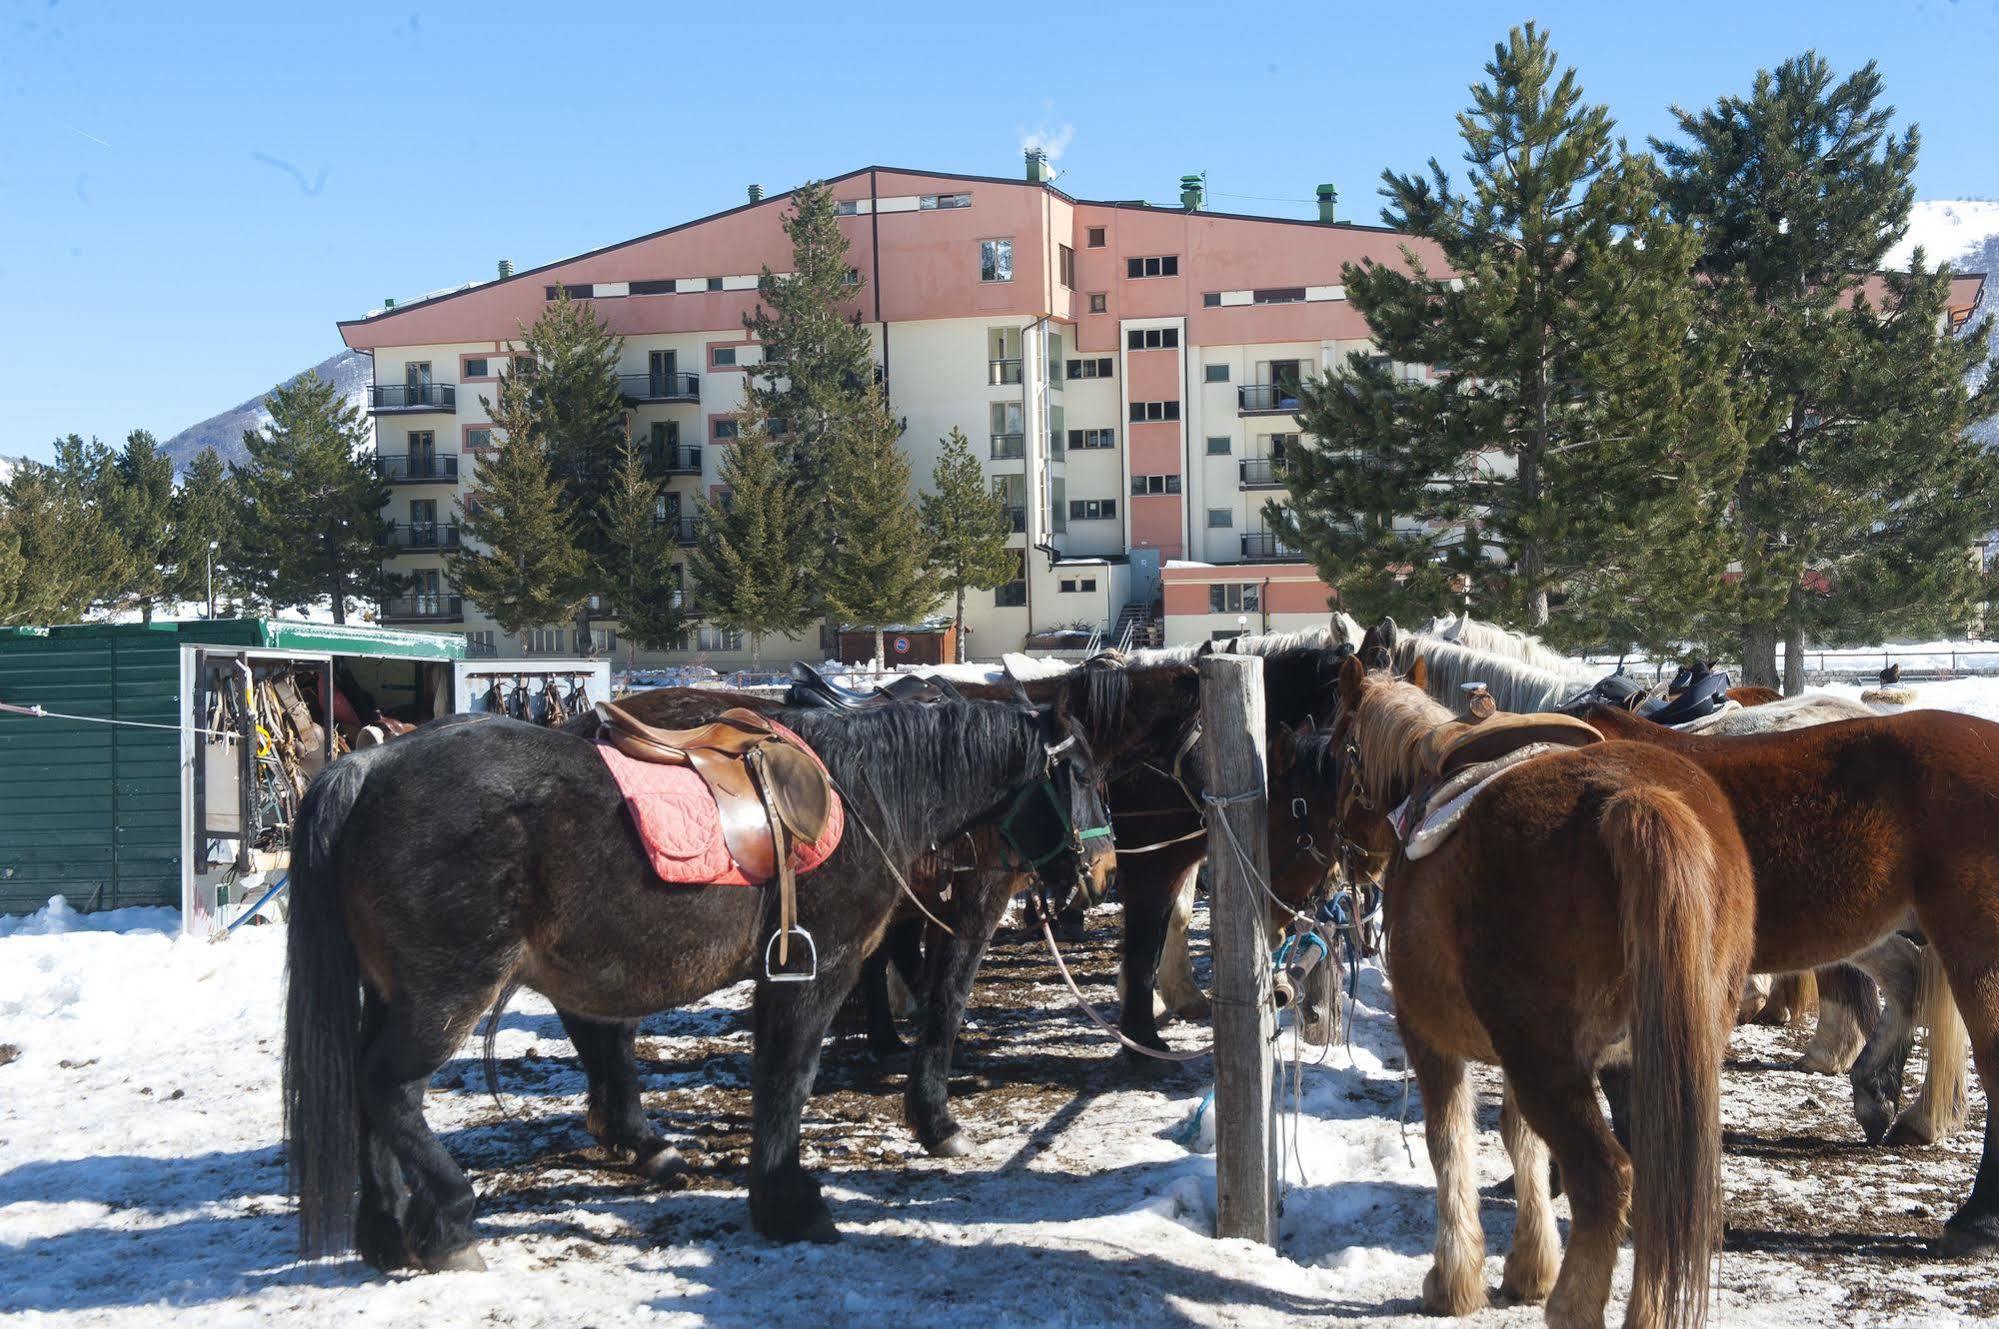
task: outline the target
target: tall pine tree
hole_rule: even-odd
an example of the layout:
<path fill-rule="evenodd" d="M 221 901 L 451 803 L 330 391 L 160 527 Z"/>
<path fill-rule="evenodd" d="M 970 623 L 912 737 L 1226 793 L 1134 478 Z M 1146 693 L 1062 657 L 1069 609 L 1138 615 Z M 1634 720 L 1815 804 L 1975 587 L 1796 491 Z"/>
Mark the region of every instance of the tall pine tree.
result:
<path fill-rule="evenodd" d="M 1468 592 L 1478 613 L 1572 637 L 1590 637 L 1607 604 L 1635 619 L 1669 565 L 1678 579 L 1712 561 L 1713 477 L 1729 468 L 1734 440 L 1705 415 L 1715 404 L 1687 358 L 1693 238 L 1662 215 L 1653 165 L 1616 141 L 1608 111 L 1585 102 L 1574 71 L 1560 69 L 1546 36 L 1530 23 L 1499 46 L 1459 123 L 1468 175 L 1462 187 L 1433 159 L 1426 175 L 1384 174 L 1384 222 L 1435 248 L 1443 268 L 1409 246 L 1401 264 L 1348 265 L 1345 294 L 1367 321 L 1381 358 L 1353 355 L 1345 371 L 1308 387 L 1299 416 L 1309 439 L 1287 458 L 1293 507 L 1268 510 L 1274 528 L 1309 552 L 1352 613 L 1437 611 Z"/>
<path fill-rule="evenodd" d="M 19 552 L 19 575 L 12 593 L 9 622 L 53 624 L 80 621 L 92 608 L 115 600 L 128 578 L 129 556 L 106 508 L 105 499 L 112 486 L 115 455 L 99 442 L 71 435 L 56 442 L 52 463 L 23 462 L 0 493 L 0 537 Z"/>
<path fill-rule="evenodd" d="M 870 391 L 859 408 L 836 423 L 827 455 L 830 461 L 829 514 L 839 540 L 821 569 L 818 585 L 829 612 L 840 620 L 873 628 L 875 661 L 883 662 L 883 625 L 917 621 L 935 607 L 940 595 L 939 579 L 931 566 L 921 519 L 911 492 L 911 465 L 899 446 L 904 424 L 892 416 L 878 393 Z"/>
<path fill-rule="evenodd" d="M 696 542 L 688 562 L 700 616 L 715 625 L 750 635 L 753 665 L 760 662 L 763 638 L 773 633 L 796 634 L 817 616 L 812 589 L 817 564 L 807 512 L 810 499 L 799 487 L 776 447 L 759 429 L 751 428 L 729 447 L 719 471 L 727 490 L 721 499 L 701 506 L 696 522 Z"/>
<path fill-rule="evenodd" d="M 109 471 L 105 509 L 125 554 L 125 574 L 116 600 L 123 605 L 138 605 L 144 622 L 151 622 L 157 605 L 172 598 L 174 494 L 172 459 L 160 452 L 153 436 L 143 429 L 130 432 L 124 450 L 118 454 Z"/>
<path fill-rule="evenodd" d="M 311 373 L 275 390 L 264 404 L 273 418 L 263 429 L 244 433 L 247 462 L 233 471 L 244 506 L 242 575 L 255 597 L 278 607 L 302 606 L 329 597 L 335 622 L 345 622 L 349 599 L 379 597 L 392 589 L 382 567 L 382 548 L 389 528 L 383 512 L 391 493 L 376 469 L 370 429 L 353 403 L 342 399 L 334 385 Z"/>
<path fill-rule="evenodd" d="M 609 553 L 607 567 L 612 576 L 604 584 L 610 593 L 631 664 L 635 665 L 637 651 L 668 649 L 684 631 L 682 586 L 671 556 L 672 545 L 660 530 L 662 485 L 649 471 L 645 452 L 634 442 L 628 442 L 620 457 L 610 491 L 600 508 L 598 517 Z"/>
<path fill-rule="evenodd" d="M 937 576 L 939 593 L 953 597 L 957 661 L 966 659 L 964 611 L 967 590 L 989 590 L 1007 581 L 1017 563 L 1007 545 L 1012 528 L 1005 498 L 994 490 L 963 432 L 954 427 L 946 438 L 933 472 L 932 491 L 921 497 L 921 516 L 931 565 Z"/>
<path fill-rule="evenodd" d="M 1913 127 L 1897 135 L 1873 64 L 1839 80 L 1823 57 L 1810 52 L 1758 75 L 1748 96 L 1726 96 L 1702 113 L 1676 111 L 1681 139 L 1654 143 L 1671 175 L 1664 192 L 1673 214 L 1699 230 L 1703 341 L 1727 348 L 1732 411 L 1746 439 L 1746 458 L 1732 492 L 1724 549 L 1737 567 L 1714 608 L 1722 634 L 1734 637 L 1748 682 L 1776 685 L 1775 646 L 1786 642 L 1785 686 L 1799 689 L 1807 633 L 1875 640 L 1898 625 L 1961 623 L 1979 592 L 1966 552 L 1973 538 L 1999 525 L 1987 460 L 1962 440 L 1966 418 L 1991 409 L 1989 401 L 1968 403 L 1952 376 L 1977 360 L 1969 344 L 1951 343 L 1940 325 L 1942 286 L 1921 273 L 1888 283 L 1879 306 L 1861 299 L 1867 281 L 1905 230 L 1919 141 Z"/>
<path fill-rule="evenodd" d="M 230 596 L 236 584 L 233 571 L 242 559 L 241 503 L 232 477 L 213 448 L 207 448 L 194 459 L 174 496 L 167 564 L 169 569 L 167 594 L 179 601 L 203 600 L 211 617 L 215 611 L 213 595 Z"/>

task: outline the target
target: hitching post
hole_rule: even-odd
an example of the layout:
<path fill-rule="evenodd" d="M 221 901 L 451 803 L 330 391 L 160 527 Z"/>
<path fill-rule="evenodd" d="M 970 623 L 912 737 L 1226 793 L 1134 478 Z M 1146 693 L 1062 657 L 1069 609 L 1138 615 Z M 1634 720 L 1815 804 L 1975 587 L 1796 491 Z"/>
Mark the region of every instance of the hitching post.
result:
<path fill-rule="evenodd" d="M 1265 897 L 1259 882 L 1268 877 L 1267 818 L 1262 660 L 1258 656 L 1210 655 L 1198 660 L 1206 789 L 1212 797 L 1246 796 L 1209 809 L 1209 848 L 1215 995 L 1213 1007 L 1218 1238 L 1239 1237 L 1272 1244 L 1275 1225 L 1275 1146 L 1271 1049 L 1274 1027 Z"/>

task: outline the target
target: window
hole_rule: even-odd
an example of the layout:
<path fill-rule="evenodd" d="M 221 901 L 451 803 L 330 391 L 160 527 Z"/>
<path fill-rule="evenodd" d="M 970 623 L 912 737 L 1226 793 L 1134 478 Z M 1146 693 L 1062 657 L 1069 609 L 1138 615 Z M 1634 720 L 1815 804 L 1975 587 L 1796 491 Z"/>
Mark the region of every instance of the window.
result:
<path fill-rule="evenodd" d="M 489 450 L 493 447 L 491 427 L 477 427 L 466 429 L 464 437 L 464 449 L 469 452 L 481 452 Z"/>
<path fill-rule="evenodd" d="M 1204 368 L 1204 381 L 1211 383 L 1226 383 L 1230 381 L 1231 375 L 1231 367 L 1226 364 L 1206 364 Z"/>
<path fill-rule="evenodd" d="M 1099 520 L 1116 519 L 1116 499 L 1079 499 L 1068 501 L 1069 516 L 1073 520 Z"/>
<path fill-rule="evenodd" d="M 980 278 L 981 282 L 1010 282 L 1013 277 L 1013 243 L 1011 239 L 981 240 Z"/>
<path fill-rule="evenodd" d="M 1260 586 L 1256 583 L 1231 583 L 1209 585 L 1210 613 L 1258 612 L 1260 608 Z"/>
<path fill-rule="evenodd" d="M 1208 292 L 1203 294 L 1203 306 L 1212 308 L 1222 306 L 1221 292 Z"/>
<path fill-rule="evenodd" d="M 718 276 L 711 276 L 706 279 L 706 289 L 710 292 L 719 292 L 723 290 L 723 278 Z"/>
<path fill-rule="evenodd" d="M 495 654 L 496 649 L 495 634 L 492 629 L 467 631 L 463 635 L 467 644 L 468 654 L 488 656 Z"/>
<path fill-rule="evenodd" d="M 1093 314 L 1101 314 L 1107 312 L 1107 295 L 1103 293 L 1091 293 L 1088 298 L 1088 311 Z"/>
<path fill-rule="evenodd" d="M 1273 304 L 1303 302 L 1306 298 L 1305 288 L 1271 288 L 1252 291 L 1252 302 L 1256 304 Z"/>
<path fill-rule="evenodd" d="M 1178 276 L 1178 256 L 1162 256 L 1131 258 L 1127 260 L 1127 277 L 1131 279 Z"/>
<path fill-rule="evenodd" d="M 718 418 L 713 421 L 712 436 L 717 441 L 735 440 L 739 435 L 739 422 L 732 418 Z"/>
<path fill-rule="evenodd" d="M 1062 579 L 1059 584 L 1060 591 L 1064 593 L 1083 593 L 1094 592 L 1097 588 L 1097 581 L 1094 577 L 1082 578 Z"/>
<path fill-rule="evenodd" d="M 842 277 L 842 284 L 848 286 L 859 286 L 861 282 L 861 275 L 857 267 L 849 266 Z"/>
<path fill-rule="evenodd" d="M 1073 450 L 1112 449 L 1116 446 L 1115 429 L 1103 429 L 1073 429 L 1068 431 L 1069 448 Z"/>
<path fill-rule="evenodd" d="M 858 214 L 858 200 L 842 200 L 836 202 L 836 216 L 853 216 Z"/>
<path fill-rule="evenodd" d="M 1069 359 L 1067 378 L 1074 379 L 1111 378 L 1114 373 L 1114 357 Z"/>
<path fill-rule="evenodd" d="M 1101 248 L 1106 246 L 1106 227 L 1089 227 L 1086 232 L 1086 247 L 1091 248 Z"/>
<path fill-rule="evenodd" d="M 529 373 L 535 368 L 535 362 L 532 356 L 522 355 L 514 355 L 512 359 L 512 373 Z"/>
<path fill-rule="evenodd" d="M 1073 290 L 1075 283 L 1075 257 L 1073 249 L 1066 245 L 1059 245 L 1059 273 L 1061 285 L 1066 289 Z"/>
<path fill-rule="evenodd" d="M 560 654 L 566 651 L 567 630 L 560 628 L 533 628 L 525 634 L 527 651 L 531 654 Z"/>
<path fill-rule="evenodd" d="M 744 637 L 742 631 L 706 627 L 702 627 L 698 633 L 697 640 L 698 648 L 703 651 L 740 652 L 743 648 Z"/>
<path fill-rule="evenodd" d="M 995 589 L 995 606 L 1000 607 L 1021 607 L 1026 605 L 1026 585 L 1025 550 L 1011 550 L 1014 563 L 1009 579 Z"/>
<path fill-rule="evenodd" d="M 971 196 L 968 192 L 955 194 L 925 195 L 920 197 L 919 204 L 920 210 L 944 210 L 971 207 Z"/>
<path fill-rule="evenodd" d="M 1176 421 L 1180 419 L 1180 402 L 1175 401 L 1134 401 L 1130 403 L 1130 421 L 1135 422 L 1160 421 Z"/>
<path fill-rule="evenodd" d="M 1229 436 L 1209 436 L 1206 440 L 1206 455 L 1213 456 L 1226 456 L 1232 453 L 1232 442 Z"/>
<path fill-rule="evenodd" d="M 671 279 L 633 280 L 629 285 L 630 294 L 635 296 L 673 294 L 676 289 L 676 283 Z"/>
<path fill-rule="evenodd" d="M 1131 494 L 1136 495 L 1180 494 L 1181 490 L 1181 478 L 1178 474 L 1168 475 L 1143 475 L 1133 474 L 1131 482 Z"/>
<path fill-rule="evenodd" d="M 1179 344 L 1179 332 L 1177 328 L 1163 328 L 1133 329 L 1128 332 L 1127 342 L 1128 350 L 1166 349 L 1177 348 Z"/>
<path fill-rule="evenodd" d="M 545 287 L 545 299 L 552 301 L 563 295 L 570 299 L 585 299 L 592 298 L 594 289 L 592 284 L 584 283 L 583 284 L 551 285 Z"/>
<path fill-rule="evenodd" d="M 712 367 L 732 367 L 738 365 L 737 354 L 738 348 L 734 346 L 715 346 L 710 348 L 710 362 Z"/>
<path fill-rule="evenodd" d="M 1207 526 L 1211 529 L 1232 528 L 1234 514 L 1232 509 L 1208 509 L 1207 514 Z"/>
<path fill-rule="evenodd" d="M 485 357 L 468 357 L 463 361 L 462 370 L 462 377 L 466 380 L 486 379 L 492 377 L 489 367 L 489 359 Z"/>

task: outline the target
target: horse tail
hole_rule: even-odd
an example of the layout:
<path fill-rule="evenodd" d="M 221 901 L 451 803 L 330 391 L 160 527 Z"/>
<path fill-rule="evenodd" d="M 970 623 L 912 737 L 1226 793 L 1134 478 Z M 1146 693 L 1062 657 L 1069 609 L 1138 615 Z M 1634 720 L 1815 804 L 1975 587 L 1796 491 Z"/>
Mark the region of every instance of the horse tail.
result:
<path fill-rule="evenodd" d="M 1726 966 L 1718 956 L 1717 847 L 1688 804 L 1672 790 L 1653 786 L 1624 790 L 1608 799 L 1599 824 L 1620 885 L 1623 941 L 1633 994 L 1631 1033 L 1633 1073 L 1632 1101 L 1634 1300 L 1650 1298 L 1654 1315 L 1632 1321 L 1692 1327 L 1706 1320 L 1711 1262 L 1722 1230 L 1719 1081 L 1736 993 L 1727 990 Z"/>
<path fill-rule="evenodd" d="M 1934 944 L 1925 945 L 1919 963 L 1917 1019 L 1925 1027 L 1928 1063 L 1924 1086 L 1910 1116 L 1909 1129 L 1922 1144 L 1948 1139 L 1962 1125 L 1968 1113 L 1967 1066 L 1969 1036 Z"/>
<path fill-rule="evenodd" d="M 339 835 L 360 794 L 373 752 L 338 760 L 312 781 L 301 802 L 294 826 L 290 873 L 291 910 L 288 923 L 286 1016 L 282 1092 L 289 1182 L 298 1200 L 301 1249 L 311 1257 L 352 1247 L 360 1130 L 357 1069 L 360 1053 L 360 975 L 356 951 L 347 929 L 334 857 Z"/>

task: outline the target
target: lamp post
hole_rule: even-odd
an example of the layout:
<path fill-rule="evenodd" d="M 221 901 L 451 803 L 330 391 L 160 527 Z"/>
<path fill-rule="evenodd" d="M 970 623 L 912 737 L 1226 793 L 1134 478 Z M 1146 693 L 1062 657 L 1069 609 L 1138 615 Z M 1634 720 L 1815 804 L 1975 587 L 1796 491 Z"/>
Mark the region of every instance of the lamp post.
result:
<path fill-rule="evenodd" d="M 215 609 L 213 585 L 213 558 L 219 542 L 215 540 L 210 540 L 207 545 L 206 565 L 207 595 L 207 618 L 211 620 L 215 617 Z"/>

